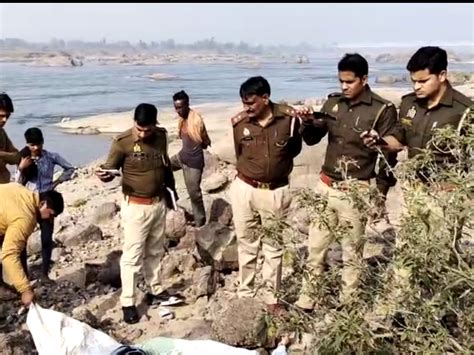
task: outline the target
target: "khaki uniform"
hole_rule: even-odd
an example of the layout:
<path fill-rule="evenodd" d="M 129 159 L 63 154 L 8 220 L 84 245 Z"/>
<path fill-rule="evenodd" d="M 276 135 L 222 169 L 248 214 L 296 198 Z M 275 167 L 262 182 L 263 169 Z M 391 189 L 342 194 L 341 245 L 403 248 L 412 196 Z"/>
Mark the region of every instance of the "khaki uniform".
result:
<path fill-rule="evenodd" d="M 373 128 L 380 132 L 389 133 L 396 129 L 397 121 L 397 115 L 395 107 L 388 101 L 375 94 L 367 85 L 358 102 L 351 104 L 339 93 L 330 94 L 321 111 L 335 119 L 316 119 L 311 122 L 304 122 L 300 131 L 304 140 L 309 145 L 315 145 L 328 133 L 328 144 L 324 163 L 321 173 L 321 179 L 315 183 L 316 192 L 327 198 L 328 218 L 335 224 L 346 224 L 350 226 L 348 233 L 341 241 L 343 254 L 342 295 L 344 301 L 359 285 L 360 269 L 357 265 L 360 261 L 363 246 L 362 238 L 366 226 L 362 222 L 364 212 L 357 209 L 348 199 L 345 192 L 337 184 L 343 180 L 341 173 L 335 170 L 338 166 L 338 160 L 344 156 L 353 159 L 357 162 L 357 166 L 349 165 L 347 176 L 359 180 L 360 188 L 368 188 L 372 178 L 376 178 L 378 185 L 383 184 L 387 174 L 382 172 L 376 173 L 377 152 L 365 147 L 360 136 L 361 132 Z M 334 240 L 334 236 L 330 231 L 323 229 L 316 222 L 310 225 L 309 238 L 309 253 L 308 264 L 314 277 L 321 275 L 328 247 Z M 304 282 L 300 297 L 296 304 L 300 307 L 307 309 L 313 309 L 315 301 L 310 294 L 308 282 Z"/>
<path fill-rule="evenodd" d="M 234 223 L 238 242 L 239 264 L 239 286 L 238 293 L 239 297 L 254 297 L 257 291 L 254 286 L 257 260 L 261 249 L 264 257 L 262 272 L 264 286 L 263 299 L 266 304 L 274 304 L 278 302 L 273 293 L 280 288 L 283 249 L 273 241 L 262 240 L 262 236 L 254 233 L 252 229 L 260 224 L 265 225 L 270 222 L 273 217 L 283 216 L 289 207 L 291 200 L 288 182 L 288 177 L 293 168 L 293 158 L 300 153 L 302 146 L 302 141 L 298 131 L 300 122 L 292 116 L 292 107 L 272 103 L 273 109 L 273 116 L 267 125 L 263 127 L 257 122 L 250 119 L 244 111 L 232 119 L 234 140 L 237 162 L 237 168 L 238 174 L 231 187 L 230 192 Z"/>
<path fill-rule="evenodd" d="M 462 116 L 466 109 L 474 104 L 470 99 L 455 89 L 448 83 L 447 90 L 436 106 L 428 109 L 426 99 L 417 99 L 413 92 L 402 97 L 399 115 L 399 130 L 393 135 L 403 144 L 408 147 L 408 157 L 411 158 L 419 154 L 420 149 L 427 148 L 433 149 L 437 163 L 442 164 L 445 159 L 450 159 L 448 155 L 437 150 L 429 144 L 435 129 L 451 126 L 458 127 Z M 424 204 L 413 204 L 413 209 L 404 213 L 421 216 L 427 223 L 428 228 L 433 231 L 438 231 L 444 228 L 444 212 L 437 202 L 436 198 L 426 191 L 431 188 L 421 176 L 419 185 L 414 187 Z M 388 313 L 394 310 L 393 306 L 403 300 L 404 290 L 411 286 L 409 282 L 411 274 L 410 268 L 395 265 L 394 272 L 396 284 L 400 287 L 395 287 L 390 298 L 393 303 L 382 308 L 378 303 L 375 308 L 376 314 Z M 461 235 L 463 221 L 459 226 L 459 235 Z M 442 190 L 435 193 L 443 193 Z"/>
<path fill-rule="evenodd" d="M 121 206 L 121 218 L 124 231 L 123 252 L 120 263 L 121 270 L 122 292 L 120 300 L 123 307 L 133 306 L 135 302 L 135 293 L 136 277 L 143 264 L 144 274 L 148 292 L 156 295 L 162 291 L 158 276 L 159 265 L 164 253 L 164 249 L 166 205 L 164 197 L 166 170 L 169 164 L 169 158 L 167 154 L 167 135 L 165 129 L 157 127 L 155 135 L 151 140 L 146 142 L 140 141 L 131 128 L 115 138 L 112 145 L 107 161 L 102 167 L 106 169 L 122 169 L 122 188 L 124 196 Z"/>
<path fill-rule="evenodd" d="M 10 173 L 6 166 L 8 164 L 19 164 L 20 160 L 20 155 L 19 157 L 18 151 L 14 146 L 3 128 L 0 128 L 0 184 L 9 183 L 11 174 Z"/>

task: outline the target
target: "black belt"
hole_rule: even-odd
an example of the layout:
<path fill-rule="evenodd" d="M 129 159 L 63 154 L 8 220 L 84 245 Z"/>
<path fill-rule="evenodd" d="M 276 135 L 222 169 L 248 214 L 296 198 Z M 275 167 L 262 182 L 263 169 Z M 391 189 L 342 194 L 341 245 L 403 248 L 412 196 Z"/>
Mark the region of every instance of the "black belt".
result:
<path fill-rule="evenodd" d="M 287 177 L 281 180 L 273 182 L 266 183 L 260 182 L 251 178 L 248 177 L 239 172 L 238 171 L 237 177 L 238 177 L 243 181 L 252 186 L 256 188 L 263 189 L 272 190 L 288 185 L 289 181 Z"/>

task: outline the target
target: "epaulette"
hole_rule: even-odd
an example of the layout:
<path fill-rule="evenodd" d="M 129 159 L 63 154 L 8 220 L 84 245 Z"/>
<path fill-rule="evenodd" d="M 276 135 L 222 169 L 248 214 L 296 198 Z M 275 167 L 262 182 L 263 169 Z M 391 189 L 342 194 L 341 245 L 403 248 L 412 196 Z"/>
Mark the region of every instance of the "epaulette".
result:
<path fill-rule="evenodd" d="M 234 126 L 236 125 L 243 120 L 248 117 L 247 113 L 244 111 L 241 112 L 233 117 L 231 119 L 232 126 Z"/>
<path fill-rule="evenodd" d="M 328 96 L 328 98 L 334 97 L 338 97 L 342 96 L 342 93 L 338 92 L 333 92 L 335 93 L 330 93 Z"/>
<path fill-rule="evenodd" d="M 381 103 L 385 105 L 386 105 L 387 108 L 394 105 L 393 104 L 391 101 L 390 101 L 373 92 L 372 93 L 372 99 Z"/>
<path fill-rule="evenodd" d="M 128 129 L 128 130 L 123 132 L 116 136 L 114 138 L 115 141 L 119 141 L 130 136 L 131 134 L 132 136 L 132 129 Z"/>
<path fill-rule="evenodd" d="M 295 117 L 296 116 L 296 112 L 294 108 L 286 104 L 275 104 L 277 111 L 276 109 L 276 114 L 279 115 L 291 117 Z"/>
<path fill-rule="evenodd" d="M 455 90 L 453 94 L 453 100 L 457 101 L 458 102 L 467 107 L 469 107 L 473 105 L 474 103 L 471 99 L 460 92 L 456 90 Z"/>
<path fill-rule="evenodd" d="M 416 96 L 414 92 L 410 92 L 410 93 L 403 95 L 402 94 L 402 99 L 406 97 L 413 96 L 411 97 L 415 97 Z"/>

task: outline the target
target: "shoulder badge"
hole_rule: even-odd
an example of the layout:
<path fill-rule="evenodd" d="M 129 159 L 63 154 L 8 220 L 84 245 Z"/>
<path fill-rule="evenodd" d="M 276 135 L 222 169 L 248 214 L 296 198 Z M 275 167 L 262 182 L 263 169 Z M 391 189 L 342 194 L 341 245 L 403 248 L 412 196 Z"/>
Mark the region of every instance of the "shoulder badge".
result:
<path fill-rule="evenodd" d="M 248 117 L 246 113 L 244 111 L 242 112 L 241 112 L 235 116 L 231 118 L 231 122 L 234 127 L 236 125 L 243 120 Z"/>
<path fill-rule="evenodd" d="M 331 112 L 333 113 L 337 113 L 338 111 L 338 105 L 337 103 L 332 107 Z"/>
<path fill-rule="evenodd" d="M 407 112 L 407 117 L 412 119 L 416 116 L 417 110 L 416 112 L 416 107 L 413 105 Z"/>
<path fill-rule="evenodd" d="M 328 98 L 335 97 L 340 97 L 342 94 L 338 92 L 333 92 L 335 93 L 330 93 L 328 96 Z"/>

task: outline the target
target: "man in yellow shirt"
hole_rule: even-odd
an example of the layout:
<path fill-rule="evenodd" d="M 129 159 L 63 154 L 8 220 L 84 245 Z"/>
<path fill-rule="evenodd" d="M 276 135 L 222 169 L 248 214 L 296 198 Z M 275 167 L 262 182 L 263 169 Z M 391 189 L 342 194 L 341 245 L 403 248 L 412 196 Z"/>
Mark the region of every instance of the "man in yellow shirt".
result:
<path fill-rule="evenodd" d="M 40 193 L 32 192 L 22 185 L 15 183 L 9 183 L 0 185 L 0 243 L 1 253 L 0 276 L 2 276 L 2 267 L 7 280 L 21 295 L 22 302 L 25 306 L 29 306 L 34 299 L 34 294 L 32 290 L 25 271 L 26 267 L 26 252 L 27 240 L 34 230 L 39 219 L 49 220 L 63 212 L 64 204 L 62 194 L 54 190 Z"/>

